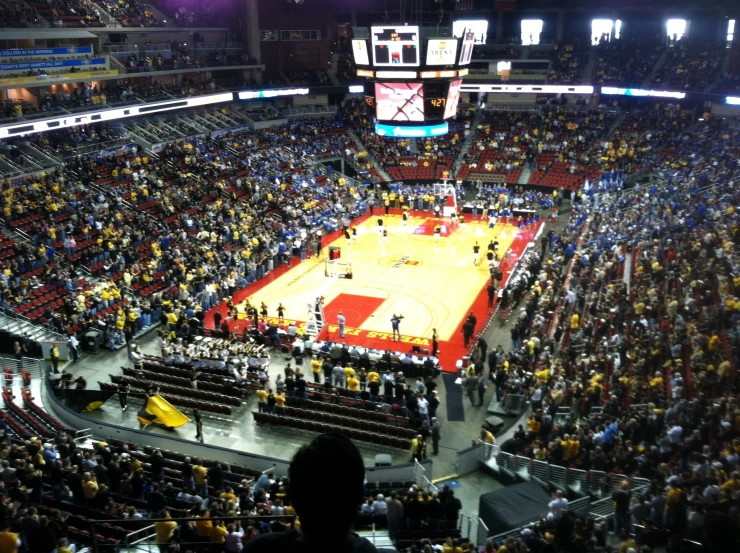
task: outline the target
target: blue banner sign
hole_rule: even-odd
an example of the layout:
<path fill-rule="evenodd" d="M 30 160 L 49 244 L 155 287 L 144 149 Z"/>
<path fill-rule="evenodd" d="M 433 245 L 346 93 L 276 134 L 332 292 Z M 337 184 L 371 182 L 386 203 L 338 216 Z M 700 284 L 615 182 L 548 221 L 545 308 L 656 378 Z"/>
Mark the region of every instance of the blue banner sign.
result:
<path fill-rule="evenodd" d="M 0 71 L 28 70 L 78 66 L 90 66 L 105 65 L 107 58 L 92 58 L 88 59 L 75 59 L 51 61 L 46 61 L 19 63 L 0 63 Z"/>
<path fill-rule="evenodd" d="M 92 46 L 79 46 L 75 47 L 38 48 L 24 49 L 4 49 L 0 50 L 0 57 L 12 57 L 50 55 L 83 54 L 92 54 L 93 50 Z"/>

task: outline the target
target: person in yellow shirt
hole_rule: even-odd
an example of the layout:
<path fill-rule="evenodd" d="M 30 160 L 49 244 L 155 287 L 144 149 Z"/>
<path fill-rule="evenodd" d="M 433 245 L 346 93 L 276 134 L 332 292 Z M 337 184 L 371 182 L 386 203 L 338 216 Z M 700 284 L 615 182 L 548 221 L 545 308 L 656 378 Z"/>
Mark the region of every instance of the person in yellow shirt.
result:
<path fill-rule="evenodd" d="M 421 435 L 417 435 L 411 440 L 411 444 L 412 462 L 417 459 L 420 463 L 422 461 L 423 439 Z"/>
<path fill-rule="evenodd" d="M 269 394 L 265 387 L 261 387 L 263 388 L 257 390 L 256 394 L 258 399 L 258 412 L 262 413 L 267 411 L 267 399 Z"/>
<path fill-rule="evenodd" d="M 280 391 L 274 395 L 276 414 L 285 416 L 286 412 L 285 407 L 286 403 L 286 399 L 284 395 Z"/>
<path fill-rule="evenodd" d="M 208 472 L 207 468 L 201 465 L 199 459 L 194 459 L 192 469 L 193 475 L 195 482 L 195 491 L 202 497 L 206 497 L 208 493 L 208 485 L 207 476 Z"/>
<path fill-rule="evenodd" d="M 226 526 L 223 520 L 217 520 L 213 525 L 210 531 L 210 543 L 224 543 L 227 532 Z"/>
<path fill-rule="evenodd" d="M 233 492 L 233 488 L 229 487 L 231 486 L 226 486 L 224 490 L 220 495 L 220 498 L 224 499 L 226 501 L 236 501 L 237 497 L 236 496 Z"/>
<path fill-rule="evenodd" d="M 732 490 L 732 492 L 740 491 L 740 472 L 736 471 L 732 473 L 732 477 L 722 484 L 721 489 L 724 493 L 725 490 Z"/>
<path fill-rule="evenodd" d="M 347 379 L 347 386 L 350 393 L 350 397 L 357 398 L 359 394 L 360 382 L 358 378 L 353 374 Z"/>
<path fill-rule="evenodd" d="M 94 501 L 97 495 L 98 491 L 98 484 L 94 476 L 87 472 L 83 476 L 83 490 L 85 497 L 88 502 Z"/>
<path fill-rule="evenodd" d="M 320 383 L 320 375 L 322 371 L 322 361 L 318 359 L 318 356 L 314 355 L 311 362 L 311 367 L 313 375 L 314 383 Z"/>
<path fill-rule="evenodd" d="M 351 377 L 355 376 L 355 372 L 351 365 L 348 365 L 344 370 L 344 376 L 345 382 L 348 382 L 350 378 Z"/>
<path fill-rule="evenodd" d="M 484 428 L 482 429 L 481 430 L 481 435 L 480 439 L 485 443 L 490 444 L 495 444 L 496 442 L 494 435 L 489 431 Z"/>
<path fill-rule="evenodd" d="M 579 313 L 574 313 L 571 318 L 571 329 L 576 331 L 579 327 L 580 318 L 578 314 Z"/>
<path fill-rule="evenodd" d="M 541 420 L 536 416 L 531 416 L 527 421 L 529 431 L 531 435 L 536 435 L 540 432 L 541 426 Z"/>
<path fill-rule="evenodd" d="M 374 370 L 372 370 L 367 374 L 368 382 L 379 382 L 380 378 L 378 373 Z"/>
<path fill-rule="evenodd" d="M 454 542 L 452 538 L 448 538 L 442 548 L 442 553 L 464 553 L 462 547 L 460 547 L 459 540 L 454 540 Z"/>
<path fill-rule="evenodd" d="M 155 527 L 156 541 L 160 549 L 160 553 L 166 553 L 169 549 L 169 543 L 173 537 L 174 531 L 177 526 L 177 523 L 171 519 L 169 512 L 166 510 L 162 512 L 154 515 L 158 518 L 162 518 L 167 520 L 155 522 L 154 527 Z"/>
<path fill-rule="evenodd" d="M 204 538 L 210 539 L 211 531 L 213 527 L 213 523 L 210 517 L 209 511 L 205 511 L 202 515 L 196 516 L 197 519 L 195 523 L 196 527 L 196 531 L 198 535 Z"/>
<path fill-rule="evenodd" d="M 550 378 L 550 370 L 549 368 L 545 368 L 540 371 L 536 372 L 536 377 L 539 385 L 547 385 L 548 382 Z"/>
<path fill-rule="evenodd" d="M 67 539 L 65 538 L 60 538 L 57 542 L 57 553 L 73 553 L 71 549 L 69 547 L 69 543 Z"/>
<path fill-rule="evenodd" d="M 2 531 L 0 531 L 0 553 L 17 553 L 21 542 L 18 534 L 11 532 L 11 518 L 7 518 L 2 524 Z"/>

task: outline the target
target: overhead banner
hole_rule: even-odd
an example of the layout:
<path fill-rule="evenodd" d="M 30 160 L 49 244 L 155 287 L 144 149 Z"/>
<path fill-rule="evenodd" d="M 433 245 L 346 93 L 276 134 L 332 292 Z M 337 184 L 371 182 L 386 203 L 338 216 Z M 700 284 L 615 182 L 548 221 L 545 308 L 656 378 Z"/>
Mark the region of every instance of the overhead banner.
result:
<path fill-rule="evenodd" d="M 0 71 L 27 70 L 66 67 L 97 65 L 106 65 L 107 58 L 91 58 L 89 59 L 71 59 L 51 61 L 43 61 L 20 63 L 0 63 Z"/>
<path fill-rule="evenodd" d="M 78 46 L 76 47 L 37 48 L 25 49 L 4 49 L 0 50 L 0 57 L 40 56 L 76 54 L 92 54 L 93 50 L 92 46 Z"/>
<path fill-rule="evenodd" d="M 61 73 L 50 75 L 31 76 L 27 77 L 4 78 L 0 78 L 0 86 L 15 85 L 34 85 L 42 83 L 51 84 L 68 81 L 72 81 L 79 82 L 109 76 L 114 76 L 119 74 L 118 69 L 110 69 L 91 72 Z"/>
<path fill-rule="evenodd" d="M 631 88 L 601 87 L 601 93 L 605 95 L 620 95 L 644 97 L 657 97 L 683 99 L 686 95 L 686 92 L 657 90 L 651 90 Z"/>
<path fill-rule="evenodd" d="M 308 88 L 295 88 L 293 89 L 279 89 L 267 90 L 245 91 L 238 93 L 238 98 L 242 100 L 250 99 L 271 98 L 283 96 L 306 95 L 310 92 Z"/>

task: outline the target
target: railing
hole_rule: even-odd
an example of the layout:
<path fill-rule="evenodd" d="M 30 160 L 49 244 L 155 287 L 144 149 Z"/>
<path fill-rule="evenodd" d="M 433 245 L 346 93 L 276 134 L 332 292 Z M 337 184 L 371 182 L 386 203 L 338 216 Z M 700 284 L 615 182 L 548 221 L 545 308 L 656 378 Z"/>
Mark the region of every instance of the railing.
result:
<path fill-rule="evenodd" d="M 437 487 L 426 477 L 425 472 L 425 468 L 416 460 L 415 460 L 413 472 L 414 480 L 415 484 L 423 491 L 430 494 L 438 492 Z"/>
<path fill-rule="evenodd" d="M 516 112 L 537 112 L 541 111 L 541 107 L 535 103 L 527 103 L 505 104 L 490 103 L 486 105 L 485 109 L 480 111 L 485 114 L 487 112 L 499 112 L 503 111 Z"/>
<path fill-rule="evenodd" d="M 588 471 L 560 466 L 522 456 L 504 452 L 497 446 L 479 441 L 475 446 L 458 452 L 457 467 L 464 465 L 468 468 L 475 460 L 486 465 L 494 471 L 522 481 L 532 480 L 549 489 L 557 489 L 582 495 L 583 496 L 569 503 L 569 510 L 581 513 L 587 512 L 598 518 L 604 518 L 613 514 L 612 492 L 618 490 L 624 480 L 629 480 L 633 493 L 642 493 L 650 487 L 650 480 L 618 474 L 607 474 L 601 471 Z M 485 542 L 487 531 L 481 529 L 480 520 L 477 531 L 478 546 Z M 524 527 L 496 536 L 492 540 L 499 542 L 510 535 L 518 534 Z"/>
<path fill-rule="evenodd" d="M 157 522 L 175 522 L 181 527 L 193 522 L 203 521 L 201 518 L 153 518 L 145 519 L 89 520 L 89 533 L 91 544 L 90 549 L 95 553 L 101 553 L 107 551 L 113 552 L 122 549 L 135 549 L 137 545 L 153 546 L 156 552 L 156 533 L 155 528 Z M 280 521 L 286 524 L 294 524 L 296 515 L 282 515 L 256 516 L 241 516 L 229 517 L 229 521 L 240 522 L 245 530 L 249 526 L 253 525 L 259 528 L 260 522 L 267 522 Z M 103 529 L 111 526 L 128 531 L 120 543 L 111 543 L 98 541 L 98 534 L 106 535 Z M 192 549 L 193 543 L 180 542 L 183 550 Z"/>
<path fill-rule="evenodd" d="M 143 50 L 150 52 L 162 52 L 171 51 L 171 47 L 170 43 L 157 43 L 155 44 L 109 44 L 103 45 L 104 51 L 111 53 L 122 53 L 137 52 Z"/>
<path fill-rule="evenodd" d="M 289 119 L 299 117 L 317 116 L 336 115 L 338 108 L 335 106 L 309 106 L 297 109 L 289 108 L 282 112 L 281 116 Z"/>
<path fill-rule="evenodd" d="M 132 141 L 123 138 L 92 144 L 90 144 L 77 147 L 64 155 L 63 159 L 66 160 L 71 158 L 98 152 L 104 150 L 120 147 L 128 145 L 132 145 Z"/>
<path fill-rule="evenodd" d="M 86 428 L 84 429 L 76 430 L 74 433 L 74 442 L 83 442 L 88 439 L 92 437 L 91 429 Z"/>
<path fill-rule="evenodd" d="M 9 357 L 4 355 L 0 357 L 0 363 L 9 368 L 17 370 L 24 368 L 30 373 L 32 377 L 36 377 L 41 378 L 45 377 L 47 370 L 47 364 L 43 359 L 39 359 L 27 357 L 23 357 L 20 361 L 14 357 Z"/>
<path fill-rule="evenodd" d="M 243 46 L 242 42 L 233 42 L 229 41 L 227 42 L 198 42 L 193 44 L 193 49 L 235 49 L 242 50 Z"/>
<path fill-rule="evenodd" d="M 0 307 L 0 325 L 10 333 L 20 332 L 20 329 L 13 330 L 10 326 L 12 321 L 23 323 L 35 328 L 39 328 L 39 326 L 34 324 L 28 317 L 15 313 L 11 307 Z M 43 329 L 48 333 L 66 341 L 68 337 L 46 327 Z"/>
<path fill-rule="evenodd" d="M 467 539 L 471 538 L 472 532 L 472 528 L 473 522 L 471 518 L 467 515 L 463 513 L 460 513 L 457 524 L 457 528 L 460 532 L 460 537 Z"/>

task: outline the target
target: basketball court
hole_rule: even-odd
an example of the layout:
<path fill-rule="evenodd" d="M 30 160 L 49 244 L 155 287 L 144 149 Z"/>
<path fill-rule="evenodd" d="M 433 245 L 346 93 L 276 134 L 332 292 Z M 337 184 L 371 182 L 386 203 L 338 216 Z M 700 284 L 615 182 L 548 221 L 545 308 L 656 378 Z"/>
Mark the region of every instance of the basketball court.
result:
<path fill-rule="evenodd" d="M 507 223 L 498 223 L 490 230 L 486 221 L 471 221 L 461 224 L 415 211 L 404 226 L 400 212 L 385 216 L 377 207 L 374 214 L 356 223 L 357 239 L 347 242 L 343 234 L 325 245 L 342 248 L 338 262 L 328 261 L 328 247 L 324 248 L 321 258 L 310 258 L 302 262 L 294 258 L 292 266 L 281 267 L 238 293 L 234 300 L 240 315 L 235 330 L 243 330 L 247 324 L 244 308 L 247 300 L 258 307 L 264 302 L 268 308 L 268 322 L 277 323 L 277 308 L 280 303 L 285 307 L 285 324 L 295 321 L 299 328 L 311 320 L 312 307 L 318 297 L 322 297 L 326 324 L 318 336 L 325 340 L 340 340 L 336 318 L 341 310 L 346 319 L 344 342 L 408 353 L 414 345 L 430 350 L 432 333 L 436 327 L 440 340 L 440 361 L 446 370 L 454 370 L 455 363 L 465 352 L 461 327 L 468 313 L 474 311 L 480 328 L 489 312 L 486 288 L 491 278 L 485 255 L 489 241 L 499 241 L 499 255 L 507 260 L 501 266 L 504 273 L 513 266 L 536 231 L 538 224 L 522 229 Z M 390 318 L 395 314 L 403 317 L 400 326 L 402 341 L 393 342 Z M 480 247 L 478 264 L 474 265 L 473 245 L 477 242 Z M 383 220 L 387 239 L 378 230 L 378 218 Z M 442 227 L 438 239 L 434 234 L 435 227 Z M 212 325 L 212 309 L 206 323 Z"/>

